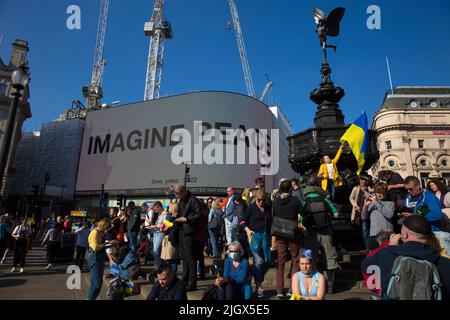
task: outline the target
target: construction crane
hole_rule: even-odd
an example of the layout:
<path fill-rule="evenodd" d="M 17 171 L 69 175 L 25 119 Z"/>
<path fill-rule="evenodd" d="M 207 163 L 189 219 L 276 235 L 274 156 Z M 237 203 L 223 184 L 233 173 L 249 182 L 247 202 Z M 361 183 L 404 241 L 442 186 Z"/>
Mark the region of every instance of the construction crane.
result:
<path fill-rule="evenodd" d="M 265 73 L 265 75 L 268 81 L 266 84 L 264 89 L 259 98 L 260 101 L 263 101 L 264 98 L 267 93 L 273 86 L 274 85 L 272 79 L 271 81 L 267 73 Z"/>
<path fill-rule="evenodd" d="M 164 0 L 155 0 L 153 12 L 150 21 L 146 22 L 144 26 L 144 34 L 150 37 L 150 41 L 146 76 L 146 80 L 144 97 L 144 101 L 159 98 L 160 92 L 161 78 L 163 65 L 164 43 L 165 39 L 173 39 L 173 32 L 170 23 L 163 18 Z"/>
<path fill-rule="evenodd" d="M 247 56 L 241 27 L 237 8 L 234 0 L 228 0 L 230 8 L 234 26 L 235 31 L 242 65 L 244 76 L 245 81 L 247 89 L 248 95 L 252 97 L 255 97 L 254 87 Z"/>
<path fill-rule="evenodd" d="M 104 67 L 106 63 L 103 56 L 104 46 L 108 13 L 108 11 L 110 0 L 101 0 L 99 20 L 97 32 L 96 48 L 95 50 L 91 84 L 87 86 L 83 86 L 83 95 L 87 100 L 86 106 L 88 110 L 94 109 L 98 109 L 100 105 L 100 101 L 103 96 L 103 91 L 102 87 L 103 75 Z"/>

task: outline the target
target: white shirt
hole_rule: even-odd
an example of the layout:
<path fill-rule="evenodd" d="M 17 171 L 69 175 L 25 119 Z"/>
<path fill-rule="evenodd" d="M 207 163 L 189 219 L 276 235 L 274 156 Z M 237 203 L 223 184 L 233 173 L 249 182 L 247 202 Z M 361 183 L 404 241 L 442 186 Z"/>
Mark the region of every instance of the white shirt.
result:
<path fill-rule="evenodd" d="M 328 177 L 328 179 L 333 179 L 334 177 L 334 170 L 333 165 L 334 164 L 330 163 L 325 165 L 327 165 Z"/>
<path fill-rule="evenodd" d="M 154 210 L 150 209 L 146 212 L 146 219 L 144 225 L 146 227 L 150 226 L 153 219 L 154 214 Z M 150 221 L 147 221 L 148 220 Z"/>

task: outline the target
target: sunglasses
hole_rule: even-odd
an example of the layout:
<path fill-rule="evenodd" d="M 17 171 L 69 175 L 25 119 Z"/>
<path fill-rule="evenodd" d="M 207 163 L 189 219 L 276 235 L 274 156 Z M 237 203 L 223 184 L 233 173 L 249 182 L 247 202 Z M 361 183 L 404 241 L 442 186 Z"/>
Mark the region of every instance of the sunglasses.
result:
<path fill-rule="evenodd" d="M 229 253 L 238 253 L 238 251 L 229 251 Z"/>
<path fill-rule="evenodd" d="M 265 200 L 263 199 L 258 199 L 255 201 L 262 202 Z"/>
<path fill-rule="evenodd" d="M 417 185 L 415 185 L 410 188 L 405 188 L 406 191 L 410 191 L 415 189 L 419 186 Z"/>

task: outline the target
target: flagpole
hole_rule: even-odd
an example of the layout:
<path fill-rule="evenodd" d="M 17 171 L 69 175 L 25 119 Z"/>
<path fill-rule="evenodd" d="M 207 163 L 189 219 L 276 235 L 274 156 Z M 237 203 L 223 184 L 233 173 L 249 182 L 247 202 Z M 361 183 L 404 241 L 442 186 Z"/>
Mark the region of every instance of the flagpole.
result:
<path fill-rule="evenodd" d="M 386 61 L 388 73 L 390 83 L 391 93 L 392 94 L 394 93 L 392 80 L 390 68 L 388 57 L 386 55 Z"/>

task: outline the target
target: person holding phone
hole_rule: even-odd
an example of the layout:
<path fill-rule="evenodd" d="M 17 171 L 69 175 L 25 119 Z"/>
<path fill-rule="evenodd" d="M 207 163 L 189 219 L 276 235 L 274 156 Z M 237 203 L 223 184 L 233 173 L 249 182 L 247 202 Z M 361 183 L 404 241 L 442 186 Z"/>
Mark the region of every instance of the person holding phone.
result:
<path fill-rule="evenodd" d="M 368 249 L 371 250 L 375 249 L 379 246 L 376 237 L 379 232 L 384 231 L 394 231 L 392 220 L 395 210 L 395 205 L 393 201 L 385 201 L 388 188 L 387 189 L 387 184 L 383 182 L 379 182 L 374 187 L 374 192 L 369 193 L 369 195 L 365 200 L 361 215 L 362 220 L 370 220 L 370 230 L 368 244 Z"/>

